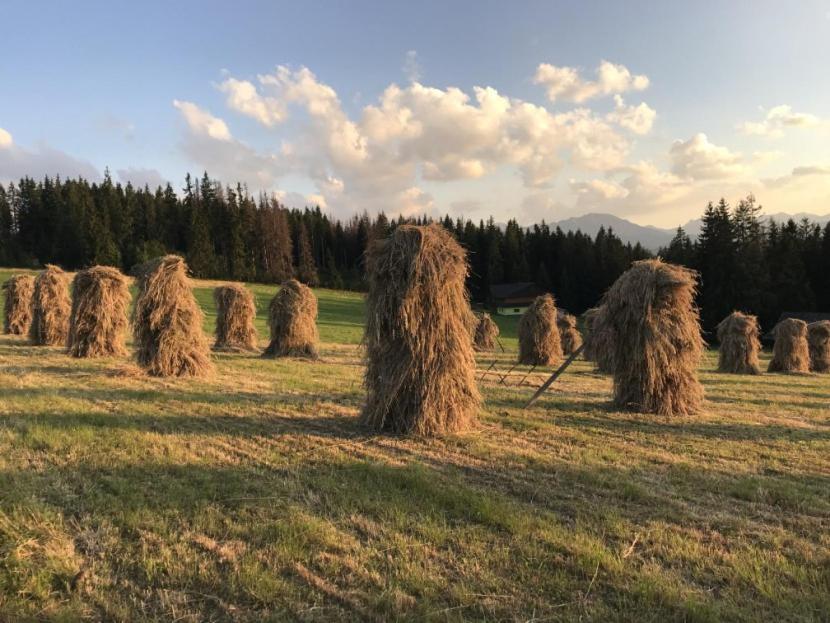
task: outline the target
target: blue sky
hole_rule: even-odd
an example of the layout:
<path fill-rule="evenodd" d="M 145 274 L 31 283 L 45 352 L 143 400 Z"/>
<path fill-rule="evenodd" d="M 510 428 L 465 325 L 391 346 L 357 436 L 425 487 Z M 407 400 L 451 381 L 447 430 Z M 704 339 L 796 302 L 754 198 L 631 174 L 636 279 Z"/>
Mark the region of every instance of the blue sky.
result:
<path fill-rule="evenodd" d="M 121 179 L 142 183 L 169 180 L 179 188 L 185 173 L 207 171 L 226 182 L 245 181 L 251 189 L 278 193 L 288 204 L 320 203 L 339 217 L 361 210 L 462 216 L 554 220 L 587 212 L 609 212 L 643 223 L 671 226 L 698 215 L 707 201 L 725 195 L 731 202 L 752 191 L 769 211 L 830 213 L 830 1 L 697 3 L 506 2 L 237 2 L 60 3 L 4 2 L 4 32 L 0 42 L 0 179 L 49 174 L 100 176 L 106 165 Z"/>

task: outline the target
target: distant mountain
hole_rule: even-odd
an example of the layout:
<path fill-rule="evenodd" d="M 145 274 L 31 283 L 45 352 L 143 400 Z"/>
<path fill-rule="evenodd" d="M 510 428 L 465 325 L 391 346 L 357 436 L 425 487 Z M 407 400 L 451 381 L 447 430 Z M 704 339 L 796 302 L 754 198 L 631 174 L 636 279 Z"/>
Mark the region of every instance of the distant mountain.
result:
<path fill-rule="evenodd" d="M 625 243 L 635 244 L 638 242 L 647 249 L 654 251 L 667 245 L 676 233 L 676 228 L 660 228 L 653 226 L 641 226 L 619 217 L 610 214 L 590 213 L 582 216 L 565 219 L 556 223 L 563 231 L 581 231 L 592 236 L 596 235 L 600 227 L 611 228 L 618 237 Z M 804 218 L 823 225 L 830 221 L 830 215 L 819 215 L 807 213 L 788 214 L 784 213 L 764 214 L 765 219 L 772 219 L 780 223 L 792 219 L 798 222 Z M 697 238 L 702 226 L 702 219 L 694 219 L 683 225 L 684 230 L 693 240 Z"/>
<path fill-rule="evenodd" d="M 650 250 L 655 251 L 661 247 L 667 245 L 674 235 L 676 229 L 663 229 L 652 226 L 641 226 L 619 217 L 610 214 L 591 213 L 577 217 L 569 218 L 555 223 L 564 231 L 581 231 L 594 237 L 601 227 L 613 229 L 614 233 L 625 243 L 635 244 L 639 242 L 642 246 Z"/>

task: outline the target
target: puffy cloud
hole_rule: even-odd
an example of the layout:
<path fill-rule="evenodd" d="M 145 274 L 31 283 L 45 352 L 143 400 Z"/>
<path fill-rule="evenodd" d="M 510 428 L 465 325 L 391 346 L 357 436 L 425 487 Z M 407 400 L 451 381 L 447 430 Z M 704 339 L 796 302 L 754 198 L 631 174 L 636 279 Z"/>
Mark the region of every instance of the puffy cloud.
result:
<path fill-rule="evenodd" d="M 785 128 L 793 127 L 798 128 L 816 127 L 823 122 L 816 116 L 811 114 L 794 112 L 790 105 L 783 104 L 770 109 L 763 120 L 759 122 L 744 122 L 737 127 L 746 134 L 773 137 L 783 136 Z"/>
<path fill-rule="evenodd" d="M 636 106 L 626 106 L 622 96 L 614 95 L 615 106 L 615 110 L 607 115 L 607 119 L 636 134 L 640 135 L 644 135 L 650 132 L 657 115 L 656 111 L 643 102 Z"/>
<path fill-rule="evenodd" d="M 779 188 L 799 182 L 804 178 L 822 176 L 830 176 L 830 165 L 801 165 L 793 168 L 790 174 L 775 178 L 764 179 L 763 182 L 768 188 Z"/>
<path fill-rule="evenodd" d="M 603 60 L 597 70 L 597 77 L 595 81 L 585 80 L 579 76 L 579 72 L 576 68 L 563 66 L 559 67 L 546 63 L 542 63 L 538 66 L 534 79 L 534 83 L 544 86 L 549 100 L 553 102 L 557 100 L 562 100 L 580 103 L 592 98 L 631 91 L 640 91 L 646 89 L 649 85 L 649 79 L 644 75 L 634 75 L 624 66 Z"/>
<path fill-rule="evenodd" d="M 261 96 L 257 91 L 256 86 L 248 81 L 229 78 L 219 85 L 219 90 L 227 95 L 226 105 L 233 110 L 251 117 L 267 127 L 272 127 L 282 122 L 287 117 L 287 112 L 283 103 L 275 98 Z"/>
<path fill-rule="evenodd" d="M 11 147 L 13 145 L 13 141 L 12 136 L 9 132 L 2 128 L 0 128 L 0 149 L 7 148 Z"/>
<path fill-rule="evenodd" d="M 586 181 L 581 181 L 571 180 L 570 185 L 572 190 L 577 194 L 579 202 L 596 202 L 597 200 L 618 199 L 627 197 L 630 191 L 626 188 L 615 182 L 601 179 L 593 179 Z"/>
<path fill-rule="evenodd" d="M 129 181 L 135 187 L 142 188 L 147 185 L 152 191 L 160 186 L 164 187 L 168 182 L 156 169 L 143 168 L 139 167 L 130 167 L 117 170 L 117 174 L 120 181 L 125 184 Z"/>
<path fill-rule="evenodd" d="M 283 120 L 292 106 L 301 109 L 307 122 L 277 157 L 285 167 L 304 174 L 315 182 L 327 205 L 335 209 L 383 209 L 390 213 L 430 210 L 434 199 L 417 188 L 418 181 L 442 182 L 479 178 L 507 165 L 516 169 L 526 187 L 547 187 L 565 163 L 600 171 L 620 166 L 629 150 L 629 141 L 606 119 L 585 108 L 555 114 L 541 106 L 502 95 L 491 87 L 475 87 L 471 95 L 453 86 L 443 89 L 426 86 L 414 81 L 404 87 L 393 84 L 386 88 L 375 102 L 364 107 L 357 119 L 348 117 L 335 90 L 319 80 L 308 68 L 292 69 L 279 65 L 273 73 L 259 76 L 254 94 L 246 86 L 245 102 L 271 101 L 270 109 L 280 110 Z M 236 110 L 269 127 L 277 117 L 264 117 L 260 106 L 234 106 Z M 196 120 L 188 120 L 192 135 L 206 135 L 204 115 L 179 108 Z M 222 85 L 237 84 L 241 82 L 229 77 Z"/>
<path fill-rule="evenodd" d="M 710 143 L 705 133 L 698 133 L 686 141 L 676 140 L 670 150 L 670 157 L 672 161 L 672 172 L 682 177 L 696 179 L 711 179 L 726 178 L 746 173 L 741 154 L 731 152 L 728 148 Z"/>
<path fill-rule="evenodd" d="M 202 109 L 195 104 L 187 101 L 173 100 L 173 104 L 182 114 L 191 131 L 195 134 L 204 136 L 223 141 L 230 141 L 232 137 L 226 123 L 221 119 Z"/>

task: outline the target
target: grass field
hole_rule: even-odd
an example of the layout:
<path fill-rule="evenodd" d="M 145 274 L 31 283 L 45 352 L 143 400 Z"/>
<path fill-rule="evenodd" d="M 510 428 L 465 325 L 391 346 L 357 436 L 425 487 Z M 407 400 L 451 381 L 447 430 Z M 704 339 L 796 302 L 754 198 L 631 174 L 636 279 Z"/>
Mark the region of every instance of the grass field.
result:
<path fill-rule="evenodd" d="M 701 371 L 708 398 L 706 412 L 693 418 L 669 418 L 617 412 L 609 407 L 611 381 L 578 361 L 531 410 L 521 408 L 544 374 L 514 373 L 507 387 L 491 374 L 481 383 L 485 402 L 477 431 L 432 441 L 369 434 L 356 421 L 362 399 L 360 342 L 365 309 L 358 294 L 319 290 L 322 361 L 264 360 L 248 355 L 216 354 L 217 375 L 208 381 L 151 379 L 124 374 L 125 360 L 74 361 L 57 348 L 31 347 L 21 338 L 0 336 L 0 621 L 57 620 L 175 621 L 352 620 L 461 621 L 826 621 L 830 619 L 830 375 L 731 377 L 714 372 L 716 353 L 708 353 Z M 502 326 L 507 354 L 497 355 L 499 371 L 506 371 L 515 355 L 515 321 Z M 213 329 L 212 283 L 199 282 L 195 291 L 207 314 L 205 331 Z M 254 286 L 261 311 L 275 288 Z M 481 372 L 493 362 L 493 355 L 481 355 Z"/>

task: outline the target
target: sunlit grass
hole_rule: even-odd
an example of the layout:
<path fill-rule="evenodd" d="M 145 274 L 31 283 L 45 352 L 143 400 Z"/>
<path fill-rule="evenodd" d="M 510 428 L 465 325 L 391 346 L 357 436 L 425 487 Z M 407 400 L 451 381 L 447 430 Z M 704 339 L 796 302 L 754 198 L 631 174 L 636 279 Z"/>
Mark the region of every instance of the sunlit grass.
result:
<path fill-rule="evenodd" d="M 20 338 L 0 337 L 0 620 L 370 620 L 822 621 L 830 608 L 830 377 L 811 376 L 735 377 L 714 373 L 715 355 L 709 352 L 700 373 L 708 396 L 705 414 L 676 419 L 616 412 L 609 407 L 610 381 L 578 361 L 531 410 L 522 406 L 547 372 L 516 370 L 500 384 L 515 355 L 514 321 L 504 327 L 506 354 L 478 356 L 480 374 L 497 361 L 481 384 L 485 400 L 480 426 L 472 433 L 431 441 L 372 435 L 356 422 L 363 396 L 360 342 L 365 308 L 359 294 L 319 290 L 322 361 L 264 360 L 251 355 L 217 354 L 217 375 L 207 380 L 162 380 L 121 375 L 124 360 L 75 361 L 54 348 L 31 347 Z M 205 331 L 213 329 L 212 284 L 197 283 L 196 294 L 207 313 Z M 267 338 L 263 317 L 274 286 L 256 285 L 261 342 Z"/>

